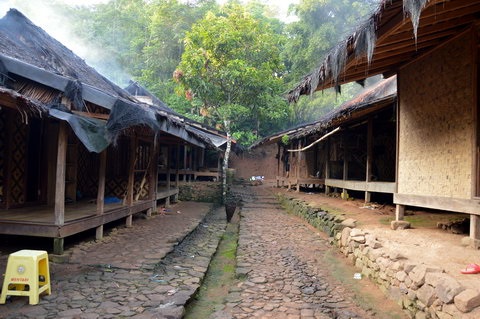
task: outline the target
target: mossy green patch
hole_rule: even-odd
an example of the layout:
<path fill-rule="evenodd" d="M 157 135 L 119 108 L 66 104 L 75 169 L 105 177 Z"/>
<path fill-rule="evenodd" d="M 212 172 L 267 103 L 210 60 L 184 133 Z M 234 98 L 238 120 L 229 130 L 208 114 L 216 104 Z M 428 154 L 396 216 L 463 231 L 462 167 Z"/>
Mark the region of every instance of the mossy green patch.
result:
<path fill-rule="evenodd" d="M 230 287 L 232 286 L 235 280 L 236 258 L 236 254 L 238 243 L 238 234 L 239 224 L 238 217 L 234 216 L 231 223 L 228 224 L 220 242 L 216 252 L 209 266 L 209 268 L 201 287 L 194 298 L 186 307 L 186 314 L 183 318 L 190 319 L 205 319 L 210 318 L 214 312 L 222 309 Z"/>

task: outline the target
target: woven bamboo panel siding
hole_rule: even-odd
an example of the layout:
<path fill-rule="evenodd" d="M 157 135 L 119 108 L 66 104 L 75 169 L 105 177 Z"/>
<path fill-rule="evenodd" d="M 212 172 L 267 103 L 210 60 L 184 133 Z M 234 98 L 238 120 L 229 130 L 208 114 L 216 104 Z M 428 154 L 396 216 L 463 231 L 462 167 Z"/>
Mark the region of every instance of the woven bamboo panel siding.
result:
<path fill-rule="evenodd" d="M 474 94 L 472 68 L 474 64 L 474 58 L 472 50 L 472 36 L 467 34 L 449 43 L 425 57 L 401 70 L 399 74 L 400 119 L 398 182 L 398 192 L 404 194 L 466 198 L 472 198 L 472 152 L 474 133 L 473 106 Z"/>

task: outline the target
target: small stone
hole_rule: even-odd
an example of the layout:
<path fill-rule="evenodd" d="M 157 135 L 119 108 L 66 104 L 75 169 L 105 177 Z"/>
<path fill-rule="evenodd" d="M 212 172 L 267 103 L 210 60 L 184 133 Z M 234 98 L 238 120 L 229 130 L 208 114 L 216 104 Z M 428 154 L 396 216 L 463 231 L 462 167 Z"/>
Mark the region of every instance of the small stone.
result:
<path fill-rule="evenodd" d="M 417 293 L 417 297 L 424 305 L 428 307 L 431 306 L 434 301 L 436 297 L 435 290 L 432 286 L 426 284 L 424 285 L 418 289 Z"/>
<path fill-rule="evenodd" d="M 255 277 L 249 280 L 252 281 L 250 282 L 257 284 L 262 284 L 267 282 L 267 279 L 264 277 Z"/>
<path fill-rule="evenodd" d="M 391 224 L 391 229 L 394 230 L 399 230 L 408 229 L 412 226 L 411 225 L 409 222 L 405 221 L 392 221 Z"/>
<path fill-rule="evenodd" d="M 302 293 L 306 294 L 307 295 L 311 295 L 315 293 L 315 289 L 312 287 L 307 287 L 302 289 Z"/>
<path fill-rule="evenodd" d="M 349 218 L 345 219 L 345 220 L 341 222 L 341 226 L 342 225 L 346 227 L 353 228 L 357 227 L 356 226 L 357 221 L 356 220 L 351 218 Z"/>

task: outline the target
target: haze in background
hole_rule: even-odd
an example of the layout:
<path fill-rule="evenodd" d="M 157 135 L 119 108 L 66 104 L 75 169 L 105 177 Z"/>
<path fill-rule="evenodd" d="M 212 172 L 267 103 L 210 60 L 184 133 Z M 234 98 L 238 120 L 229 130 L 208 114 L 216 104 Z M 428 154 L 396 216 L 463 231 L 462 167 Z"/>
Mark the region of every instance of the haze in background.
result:
<path fill-rule="evenodd" d="M 79 38 L 70 30 L 69 26 L 71 22 L 68 17 L 57 13 L 56 8 L 52 0 L 37 0 L 33 1 L 17 0 L 0 0 L 0 17 L 4 16 L 10 8 L 15 8 L 21 12 L 30 20 L 87 62 L 91 66 L 95 68 L 98 72 L 104 75 L 115 74 L 115 78 L 114 82 L 122 87 L 126 86 L 132 77 L 124 70 L 121 65 L 115 63 L 111 56 L 105 56 L 105 52 L 99 48 Z M 281 0 L 277 1 L 265 0 L 260 1 L 272 8 L 272 12 L 278 12 L 278 18 L 286 22 L 294 21 L 295 17 L 287 16 L 288 8 L 290 4 L 299 2 L 299 0 Z M 56 0 L 72 6 L 88 6 L 96 4 L 110 2 L 107 0 Z M 219 4 L 225 3 L 225 0 L 217 0 Z M 108 67 L 103 62 L 103 61 L 108 61 Z M 186 2 L 193 0 L 183 0 Z"/>

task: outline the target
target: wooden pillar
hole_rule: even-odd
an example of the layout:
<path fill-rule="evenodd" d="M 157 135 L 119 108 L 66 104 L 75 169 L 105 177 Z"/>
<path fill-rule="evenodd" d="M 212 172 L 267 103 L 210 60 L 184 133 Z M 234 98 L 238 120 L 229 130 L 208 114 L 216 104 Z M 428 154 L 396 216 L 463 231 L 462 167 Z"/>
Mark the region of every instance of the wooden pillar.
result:
<path fill-rule="evenodd" d="M 127 206 L 131 207 L 133 206 L 134 192 L 135 167 L 136 159 L 136 151 L 137 147 L 136 143 L 136 139 L 133 135 L 130 139 L 130 156 L 129 171 L 127 189 L 127 195 L 126 202 Z M 126 227 L 132 227 L 132 213 L 131 210 L 126 218 Z"/>
<path fill-rule="evenodd" d="M 342 137 L 344 149 L 343 172 L 343 181 L 347 181 L 348 179 L 348 163 L 349 165 L 348 156 L 349 156 L 348 152 L 347 141 L 345 135 L 345 133 Z M 348 199 L 348 193 L 347 189 L 343 188 L 342 191 L 342 198 L 344 199 Z"/>
<path fill-rule="evenodd" d="M 105 188 L 106 166 L 107 154 L 107 150 L 105 150 L 100 153 L 99 164 L 99 178 L 97 196 L 97 210 L 96 214 L 101 216 L 104 212 L 104 202 Z M 101 225 L 96 228 L 96 239 L 98 240 L 103 238 L 103 225 Z"/>
<path fill-rule="evenodd" d="M 297 158 L 296 177 L 296 192 L 298 193 L 300 190 L 299 177 L 300 179 L 300 169 L 302 156 L 302 152 L 298 151 L 297 154 Z M 300 139 L 297 146 L 297 147 L 299 151 L 302 147 L 302 143 Z"/>
<path fill-rule="evenodd" d="M 179 185 L 179 170 L 180 160 L 179 155 L 180 157 L 180 151 L 181 145 L 178 145 L 177 148 L 176 165 L 176 186 L 178 189 Z"/>
<path fill-rule="evenodd" d="M 194 146 L 190 146 L 190 168 L 192 171 L 196 171 L 196 162 L 195 164 L 196 159 L 195 155 L 196 153 L 195 148 Z M 192 174 L 190 174 L 190 179 L 191 181 L 194 180 L 194 175 Z"/>
<path fill-rule="evenodd" d="M 330 177 L 330 143 L 331 145 L 330 139 L 327 139 L 326 143 L 326 147 L 325 166 L 325 194 L 329 194 L 330 192 L 330 186 L 327 185 L 327 179 L 331 178 Z"/>
<path fill-rule="evenodd" d="M 158 145 L 156 140 L 157 136 L 155 135 L 152 145 L 150 157 L 149 173 L 149 192 L 148 197 L 152 204 L 152 208 L 147 210 L 147 215 L 149 218 L 152 214 L 152 211 L 156 211 L 157 207 L 156 208 L 157 200 L 158 172 Z"/>
<path fill-rule="evenodd" d="M 277 145 L 277 173 L 276 184 L 277 188 L 280 187 L 279 181 L 280 173 L 280 164 L 281 160 L 280 153 L 281 148 L 279 142 Z"/>
<path fill-rule="evenodd" d="M 171 148 L 169 144 L 167 147 L 167 162 L 166 164 L 167 168 L 166 179 L 166 183 L 167 191 L 170 191 L 171 187 L 171 176 L 170 172 L 171 160 Z M 165 200 L 165 206 L 168 207 L 170 206 L 170 196 L 168 196 Z"/>
<path fill-rule="evenodd" d="M 471 239 L 472 245 L 474 248 L 478 249 L 480 244 L 480 216 L 471 214 L 470 217 L 470 234 L 469 234 Z"/>
<path fill-rule="evenodd" d="M 55 182 L 56 186 L 55 191 L 55 201 L 54 205 L 55 223 L 56 226 L 60 226 L 64 225 L 65 217 L 65 185 L 66 163 L 66 158 L 68 138 L 67 126 L 65 122 L 61 121 L 59 124 L 57 151 L 56 172 Z M 61 255 L 64 251 L 64 238 L 54 238 L 53 249 L 54 254 Z"/>
<path fill-rule="evenodd" d="M 367 127 L 367 149 L 366 170 L 366 184 L 367 184 L 372 181 L 371 180 L 372 173 L 373 153 L 373 119 L 369 117 Z M 371 194 L 369 191 L 365 191 L 365 202 L 370 202 L 371 200 Z"/>
<path fill-rule="evenodd" d="M 183 177 L 183 181 L 186 182 L 187 178 L 187 173 L 186 175 L 187 167 L 187 146 L 185 145 L 183 145 L 184 154 L 183 159 L 183 168 L 184 172 Z"/>
<path fill-rule="evenodd" d="M 405 209 L 405 205 L 396 204 L 396 221 L 399 221 L 404 219 Z"/>

